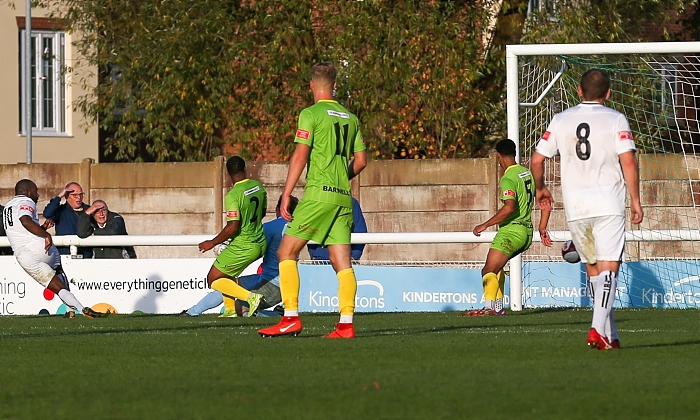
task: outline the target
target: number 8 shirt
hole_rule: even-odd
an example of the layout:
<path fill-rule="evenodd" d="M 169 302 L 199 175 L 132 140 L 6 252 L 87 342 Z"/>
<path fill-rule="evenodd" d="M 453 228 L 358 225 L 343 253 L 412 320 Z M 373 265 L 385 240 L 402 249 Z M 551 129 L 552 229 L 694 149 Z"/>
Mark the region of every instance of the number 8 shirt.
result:
<path fill-rule="evenodd" d="M 626 187 L 619 159 L 620 154 L 636 150 L 629 124 L 626 117 L 621 113 L 596 102 L 583 102 L 554 116 L 547 129 L 537 144 L 536 151 L 547 158 L 551 158 L 559 152 L 560 156 L 561 186 L 567 221 L 577 220 L 600 216 L 625 215 Z"/>

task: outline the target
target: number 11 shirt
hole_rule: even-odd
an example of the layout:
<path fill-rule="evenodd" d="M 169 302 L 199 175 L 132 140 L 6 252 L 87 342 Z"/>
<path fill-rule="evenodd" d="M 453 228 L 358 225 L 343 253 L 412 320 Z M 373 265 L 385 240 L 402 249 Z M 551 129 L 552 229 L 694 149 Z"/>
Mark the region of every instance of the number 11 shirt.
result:
<path fill-rule="evenodd" d="M 336 101 L 332 100 L 319 100 L 316 104 L 303 110 L 300 114 L 295 138 L 295 142 L 305 144 L 311 148 L 307 165 L 306 185 L 304 195 L 305 199 L 348 207 L 352 207 L 350 182 L 348 178 L 348 164 L 354 153 L 365 149 L 357 117 L 351 113 Z"/>

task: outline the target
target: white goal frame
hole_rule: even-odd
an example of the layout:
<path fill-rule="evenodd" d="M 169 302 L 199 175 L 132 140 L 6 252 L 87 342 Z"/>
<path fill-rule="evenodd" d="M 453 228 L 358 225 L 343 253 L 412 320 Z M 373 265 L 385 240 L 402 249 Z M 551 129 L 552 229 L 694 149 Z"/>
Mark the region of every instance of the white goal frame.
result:
<path fill-rule="evenodd" d="M 520 56 L 582 55 L 587 54 L 596 55 L 619 54 L 649 54 L 700 53 L 700 42 L 651 42 L 649 43 L 603 43 L 508 45 L 506 49 L 507 122 L 507 136 L 516 143 L 516 159 L 520 161 L 520 143 L 519 110 L 520 106 L 518 62 Z M 510 308 L 514 311 L 521 311 L 523 294 L 522 271 L 522 257 L 519 255 L 511 260 L 510 271 Z"/>

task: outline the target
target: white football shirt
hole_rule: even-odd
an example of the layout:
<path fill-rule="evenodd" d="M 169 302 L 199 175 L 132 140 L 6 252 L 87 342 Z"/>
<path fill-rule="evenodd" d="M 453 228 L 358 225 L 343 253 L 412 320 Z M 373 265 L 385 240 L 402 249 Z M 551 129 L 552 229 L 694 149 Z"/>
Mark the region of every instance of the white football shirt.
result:
<path fill-rule="evenodd" d="M 619 159 L 620 154 L 636 150 L 629 124 L 626 117 L 621 113 L 596 102 L 584 102 L 554 116 L 547 129 L 537 144 L 536 151 L 546 157 L 551 158 L 559 151 L 560 156 L 561 186 L 567 221 L 583 219 L 593 217 L 625 214 L 626 187 Z"/>
<path fill-rule="evenodd" d="M 18 195 L 8 202 L 3 211 L 3 222 L 6 232 L 7 237 L 13 250 L 15 253 L 28 245 L 40 243 L 42 248 L 45 241 L 46 240 L 28 231 L 22 224 L 20 220 L 20 216 L 28 215 L 39 225 L 39 221 L 36 208 L 36 203 L 30 198 L 22 195 Z"/>

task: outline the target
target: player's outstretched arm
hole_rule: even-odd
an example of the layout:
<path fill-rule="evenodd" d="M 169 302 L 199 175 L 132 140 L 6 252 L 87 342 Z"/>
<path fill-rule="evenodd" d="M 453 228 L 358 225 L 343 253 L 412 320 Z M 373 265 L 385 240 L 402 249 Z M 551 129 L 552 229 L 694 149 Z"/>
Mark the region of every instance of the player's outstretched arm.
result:
<path fill-rule="evenodd" d="M 476 226 L 473 231 L 475 236 L 480 236 L 480 233 L 484 231 L 489 227 L 497 224 L 507 219 L 516 209 L 516 200 L 512 199 L 508 199 L 510 200 L 505 200 L 504 205 L 497 213 L 485 222 L 481 224 Z"/>
<path fill-rule="evenodd" d="M 215 246 L 222 243 L 233 236 L 239 231 L 239 227 L 240 223 L 239 220 L 230 220 L 217 236 L 216 236 L 211 240 L 204 241 L 199 244 L 198 248 L 200 252 L 205 252 L 211 250 Z"/>
<path fill-rule="evenodd" d="M 642 222 L 644 214 L 640 199 L 640 192 L 639 169 L 638 162 L 635 151 L 629 151 L 619 155 L 622 171 L 630 198 L 631 204 L 631 223 L 638 224 Z"/>

